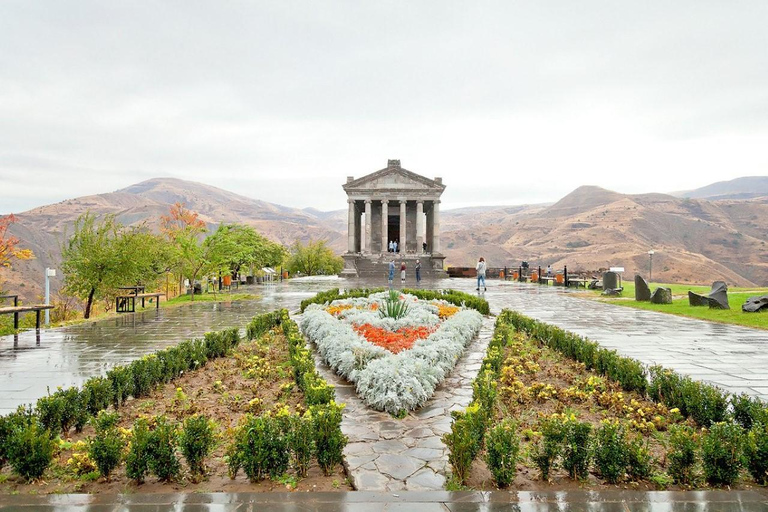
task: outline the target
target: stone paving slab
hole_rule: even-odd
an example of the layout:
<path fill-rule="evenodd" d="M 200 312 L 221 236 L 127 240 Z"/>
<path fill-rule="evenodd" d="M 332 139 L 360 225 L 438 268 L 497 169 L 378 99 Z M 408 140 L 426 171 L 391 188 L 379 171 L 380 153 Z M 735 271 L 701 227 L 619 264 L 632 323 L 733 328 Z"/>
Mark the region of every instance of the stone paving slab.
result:
<path fill-rule="evenodd" d="M 348 511 L 458 511 L 671 511 L 765 511 L 768 506 L 768 497 L 764 491 L 729 491 L 651 492 L 610 490 L 606 491 L 531 492 L 524 491 L 432 492 L 382 492 L 242 493 L 154 494 L 85 495 L 19 496 L 0 496 L 0 510 L 49 511 L 89 510 L 96 511 L 152 510 L 157 511 Z"/>
<path fill-rule="evenodd" d="M 336 386 L 336 401 L 346 403 L 341 430 L 350 438 L 344 453 L 347 471 L 354 489 L 367 491 L 442 490 L 448 471 L 448 451 L 441 439 L 442 435 L 450 431 L 451 420 L 450 411 L 465 408 L 471 401 L 472 389 L 471 385 L 478 372 L 493 331 L 494 318 L 489 317 L 484 319 L 480 334 L 471 343 L 449 376 L 437 387 L 433 396 L 423 407 L 410 413 L 404 419 L 397 419 L 386 413 L 369 409 L 355 392 L 354 385 L 337 375 L 326 365 L 315 351 L 316 365 L 325 379 Z M 293 317 L 300 324 L 300 315 Z"/>

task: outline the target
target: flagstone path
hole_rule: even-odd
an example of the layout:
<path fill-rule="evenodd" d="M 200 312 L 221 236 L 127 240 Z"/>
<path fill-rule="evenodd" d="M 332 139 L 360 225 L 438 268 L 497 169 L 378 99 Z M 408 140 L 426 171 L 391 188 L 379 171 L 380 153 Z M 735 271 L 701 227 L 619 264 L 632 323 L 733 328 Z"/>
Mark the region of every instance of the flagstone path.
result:
<path fill-rule="evenodd" d="M 367 407 L 357 395 L 353 385 L 338 375 L 325 364 L 315 352 L 317 366 L 325 379 L 336 386 L 337 401 L 346 403 L 341 430 L 350 440 L 344 451 L 348 473 L 356 490 L 371 491 L 413 491 L 442 490 L 448 473 L 448 451 L 441 439 L 442 435 L 450 431 L 452 418 L 449 412 L 464 409 L 472 400 L 472 383 L 477 375 L 493 332 L 494 317 L 486 317 L 483 323 L 480 333 L 470 345 L 452 372 L 437 388 L 433 396 L 424 407 L 407 415 L 404 419 L 394 418 L 387 413 L 375 411 Z"/>

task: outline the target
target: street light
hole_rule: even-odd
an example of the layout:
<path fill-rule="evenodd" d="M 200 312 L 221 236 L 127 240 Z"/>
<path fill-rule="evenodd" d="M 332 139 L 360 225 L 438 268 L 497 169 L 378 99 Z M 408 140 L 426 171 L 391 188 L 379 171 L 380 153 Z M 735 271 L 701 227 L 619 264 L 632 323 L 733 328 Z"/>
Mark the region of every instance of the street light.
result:
<path fill-rule="evenodd" d="M 46 268 L 45 271 L 45 305 L 50 305 L 50 278 L 56 276 L 56 269 Z M 50 321 L 50 310 L 46 308 L 45 313 L 45 326 L 49 325 Z"/>
<path fill-rule="evenodd" d="M 652 264 L 653 256 L 656 252 L 652 249 L 648 251 L 649 259 L 649 283 L 652 282 Z"/>

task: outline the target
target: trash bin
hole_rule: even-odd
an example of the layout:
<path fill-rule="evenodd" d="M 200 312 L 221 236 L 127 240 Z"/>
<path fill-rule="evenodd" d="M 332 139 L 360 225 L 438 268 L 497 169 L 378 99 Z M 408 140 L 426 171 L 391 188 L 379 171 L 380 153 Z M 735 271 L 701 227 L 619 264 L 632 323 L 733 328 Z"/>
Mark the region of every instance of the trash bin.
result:
<path fill-rule="evenodd" d="M 227 287 L 231 286 L 232 282 L 232 280 L 231 276 L 227 275 L 226 275 L 224 276 L 223 277 L 223 286 Z"/>

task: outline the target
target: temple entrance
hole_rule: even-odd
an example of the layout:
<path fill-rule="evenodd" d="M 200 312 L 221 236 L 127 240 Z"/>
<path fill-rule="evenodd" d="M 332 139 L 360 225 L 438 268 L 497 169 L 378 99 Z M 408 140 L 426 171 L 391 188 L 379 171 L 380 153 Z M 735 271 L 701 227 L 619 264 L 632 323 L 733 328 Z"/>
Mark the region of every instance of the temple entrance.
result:
<path fill-rule="evenodd" d="M 399 213 L 395 215 L 388 215 L 388 241 L 397 241 L 398 245 L 398 252 L 402 252 L 399 246 L 400 242 L 400 218 Z"/>

